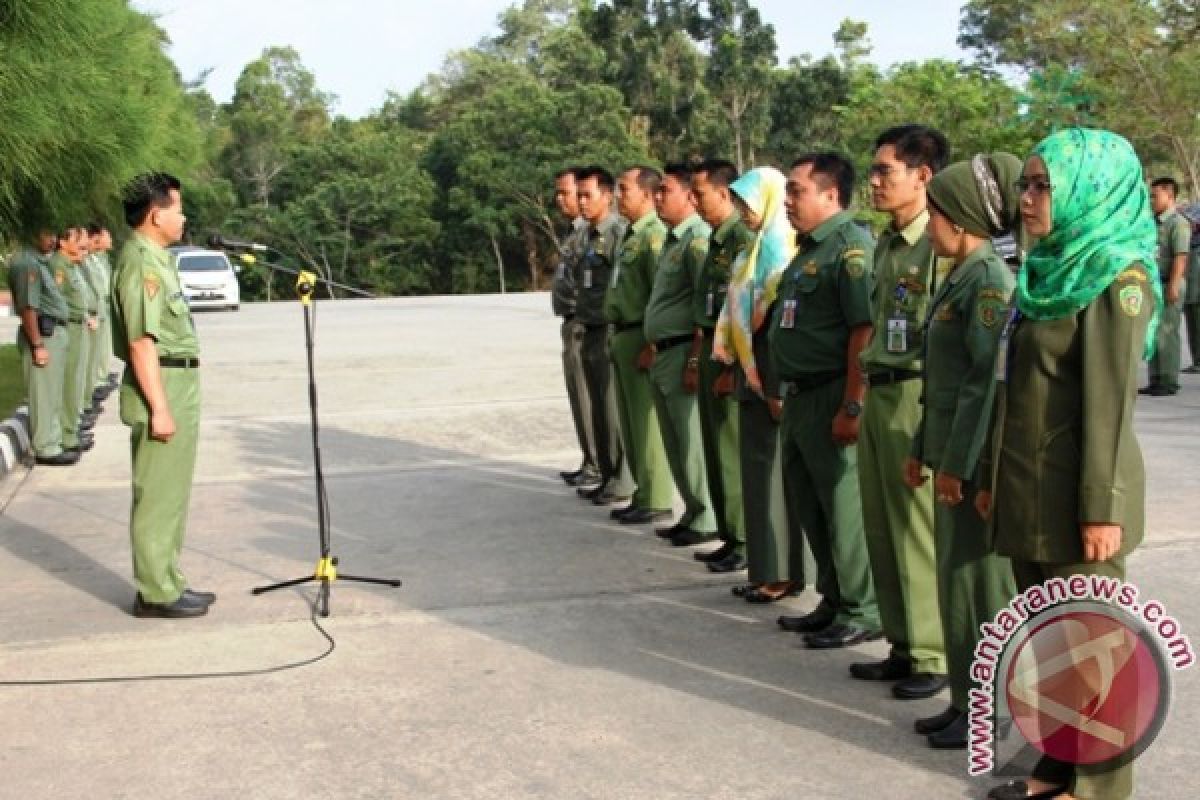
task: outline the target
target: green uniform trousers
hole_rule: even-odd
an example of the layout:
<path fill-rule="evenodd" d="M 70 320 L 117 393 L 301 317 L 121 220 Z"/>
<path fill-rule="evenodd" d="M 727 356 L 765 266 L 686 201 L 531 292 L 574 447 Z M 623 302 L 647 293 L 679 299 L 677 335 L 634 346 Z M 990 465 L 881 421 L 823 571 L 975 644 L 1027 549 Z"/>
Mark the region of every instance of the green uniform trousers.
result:
<path fill-rule="evenodd" d="M 820 386 L 799 391 L 786 399 L 781 430 L 781 453 L 790 549 L 800 549 L 806 535 L 817 566 L 816 585 L 824 606 L 834 611 L 837 623 L 852 624 L 871 630 L 879 630 L 880 623 L 866 548 L 858 475 L 856 446 L 841 447 L 832 440 L 832 422 L 842 405 L 846 379 L 842 378 Z"/>
<path fill-rule="evenodd" d="M 587 395 L 591 403 L 591 417 L 597 463 L 603 482 L 616 494 L 622 496 L 630 495 L 634 489 L 622 449 L 619 430 L 619 414 L 608 341 L 608 325 L 586 326 L 583 339 L 582 358 Z"/>
<path fill-rule="evenodd" d="M 803 545 L 803 531 L 795 538 L 797 545 L 789 538 L 780 453 L 780 426 L 772 419 L 766 402 L 756 394 L 745 390 L 738 402 L 741 476 L 749 583 L 757 584 L 791 581 L 804 584 L 808 576 L 814 573 L 811 556 Z"/>
<path fill-rule="evenodd" d="M 120 390 L 121 420 L 130 427 L 133 494 L 130 529 L 135 584 L 144 601 L 151 603 L 170 603 L 175 601 L 188 585 L 178 566 L 187 522 L 199 430 L 200 408 L 199 372 L 195 369 L 163 368 L 161 372 L 164 391 L 177 431 L 168 443 L 150 439 L 149 410 L 137 385 L 131 368 L 127 368 Z"/>
<path fill-rule="evenodd" d="M 1082 765 L 1078 766 L 1043 756 L 1033 772 L 1033 777 L 1056 786 L 1065 786 L 1070 795 L 1086 800 L 1125 800 L 1133 795 L 1133 764 L 1116 768 L 1108 768 Z M 1068 578 L 1074 575 L 1095 575 L 1125 579 L 1125 557 L 1118 557 L 1111 560 L 1102 562 L 1070 564 L 1053 564 L 1015 560 L 1012 564 L 1017 586 L 1023 591 L 1053 578 Z"/>
<path fill-rule="evenodd" d="M 982 624 L 992 622 L 999 611 L 1010 603 L 1016 595 L 1016 585 L 1010 560 L 993 552 L 988 536 L 987 523 L 973 507 L 978 488 L 971 481 L 963 481 L 963 501 L 954 507 L 937 504 L 935 512 L 935 530 L 937 554 L 937 584 L 952 705 L 960 712 L 969 713 L 970 671 Z"/>
<path fill-rule="evenodd" d="M 1200 303 L 1186 303 L 1183 307 L 1183 317 L 1186 324 L 1186 332 L 1192 366 L 1200 366 Z"/>
<path fill-rule="evenodd" d="M 1179 379 L 1181 355 L 1181 321 L 1183 305 L 1181 301 L 1173 304 L 1164 302 L 1157 334 L 1157 349 L 1148 366 L 1148 376 L 1151 384 L 1174 390 L 1180 389 Z"/>
<path fill-rule="evenodd" d="M 581 469 L 598 470 L 591 417 L 592 411 L 583 369 L 583 348 L 584 326 L 572 318 L 564 320 L 561 327 L 563 372 L 574 428 L 582 455 Z"/>
<path fill-rule="evenodd" d="M 947 668 L 937 594 L 929 589 L 936 585 L 933 490 L 931 481 L 913 491 L 903 481 L 903 465 L 910 454 L 913 437 L 920 422 L 922 381 L 913 379 L 869 389 L 860 428 L 858 448 L 863 517 L 868 554 L 884 634 L 891 646 L 891 656 L 908 661 L 916 672 L 944 674 Z"/>
<path fill-rule="evenodd" d="M 32 448 L 35 455 L 45 457 L 59 455 L 63 449 L 63 436 L 61 406 L 64 395 L 63 384 L 67 359 L 68 335 L 65 327 L 57 326 L 52 336 L 42 336 L 41 340 L 48 354 L 49 362 L 45 367 L 34 367 L 32 359 L 32 351 L 22 331 L 17 338 L 28 398 Z"/>
<path fill-rule="evenodd" d="M 659 351 L 649 372 L 652 394 L 667 458 L 675 483 L 684 505 L 684 511 L 678 522 L 699 532 L 710 533 L 716 530 L 716 518 L 713 511 L 707 482 L 703 444 L 696 396 L 683 391 L 682 378 L 688 354 L 688 347 L 680 345 Z"/>
<path fill-rule="evenodd" d="M 87 392 L 90 398 L 90 381 L 85 381 L 85 374 L 88 367 L 90 336 L 83 322 L 68 322 L 66 327 L 67 333 L 67 345 L 60 416 L 63 438 L 62 445 L 66 448 L 74 448 L 80 445 L 80 417 L 85 406 L 83 402 L 84 384 L 88 387 Z"/>
<path fill-rule="evenodd" d="M 98 327 L 92 336 L 92 345 L 88 378 L 89 392 L 106 384 L 108 379 L 109 365 L 112 352 L 111 339 L 111 323 L 107 318 L 103 318 L 98 321 Z"/>
<path fill-rule="evenodd" d="M 634 506 L 643 509 L 668 510 L 672 507 L 675 493 L 647 373 L 638 369 L 636 365 L 639 354 L 646 345 L 644 333 L 638 328 L 613 334 L 610 340 L 610 351 L 616 384 L 621 440 L 626 462 L 636 486 L 632 501 Z"/>
<path fill-rule="evenodd" d="M 733 545 L 740 553 L 745 549 L 745 529 L 740 471 L 738 416 L 735 402 L 731 397 L 719 399 L 712 394 L 713 385 L 725 367 L 712 359 L 712 336 L 706 334 L 699 358 L 698 402 L 709 493 L 715 514 L 718 534 L 725 543 Z"/>

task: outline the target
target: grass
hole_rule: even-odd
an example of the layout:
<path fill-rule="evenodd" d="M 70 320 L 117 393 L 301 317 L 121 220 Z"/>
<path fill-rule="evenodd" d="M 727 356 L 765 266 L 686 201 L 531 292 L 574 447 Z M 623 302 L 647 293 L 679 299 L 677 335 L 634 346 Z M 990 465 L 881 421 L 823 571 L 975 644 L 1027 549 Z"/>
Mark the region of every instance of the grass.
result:
<path fill-rule="evenodd" d="M 20 363 L 20 358 L 16 344 L 0 345 L 0 420 L 9 418 L 15 409 L 24 402 L 26 391 Z"/>

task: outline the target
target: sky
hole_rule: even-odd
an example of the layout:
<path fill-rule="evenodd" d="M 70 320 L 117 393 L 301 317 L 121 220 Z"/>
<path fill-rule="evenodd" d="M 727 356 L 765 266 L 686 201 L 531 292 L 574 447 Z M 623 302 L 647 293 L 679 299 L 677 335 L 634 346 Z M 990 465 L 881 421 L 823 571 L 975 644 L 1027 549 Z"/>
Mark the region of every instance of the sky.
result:
<path fill-rule="evenodd" d="M 187 81 L 212 68 L 206 87 L 220 103 L 231 99 L 235 82 L 243 67 L 272 45 L 290 45 L 299 52 L 302 62 L 316 77 L 318 87 L 337 96 L 336 113 L 358 118 L 381 106 L 389 89 L 405 94 L 419 86 L 428 74 L 439 71 L 449 53 L 470 47 L 496 31 L 497 15 L 517 0 L 455 0 L 443 3 L 427 0 L 288 0 L 132 0 L 135 8 L 155 14 L 172 42 L 169 52 Z M 765 21 L 775 26 L 781 65 L 793 56 L 809 52 L 818 58 L 832 51 L 832 35 L 844 17 L 867 22 L 873 49 L 870 59 L 884 68 L 898 62 L 939 57 L 955 60 L 967 57 L 956 46 L 960 2 L 952 0 L 754 0 Z"/>

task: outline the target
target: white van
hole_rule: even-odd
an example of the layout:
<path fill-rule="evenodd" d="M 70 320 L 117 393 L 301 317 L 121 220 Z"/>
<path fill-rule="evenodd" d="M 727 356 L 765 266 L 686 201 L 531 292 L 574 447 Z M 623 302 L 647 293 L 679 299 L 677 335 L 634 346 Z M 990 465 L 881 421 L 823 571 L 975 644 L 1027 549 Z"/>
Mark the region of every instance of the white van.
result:
<path fill-rule="evenodd" d="M 223 252 L 190 246 L 177 246 L 169 249 L 176 258 L 183 293 L 190 309 L 225 308 L 235 311 L 240 307 L 240 289 L 235 268 Z"/>

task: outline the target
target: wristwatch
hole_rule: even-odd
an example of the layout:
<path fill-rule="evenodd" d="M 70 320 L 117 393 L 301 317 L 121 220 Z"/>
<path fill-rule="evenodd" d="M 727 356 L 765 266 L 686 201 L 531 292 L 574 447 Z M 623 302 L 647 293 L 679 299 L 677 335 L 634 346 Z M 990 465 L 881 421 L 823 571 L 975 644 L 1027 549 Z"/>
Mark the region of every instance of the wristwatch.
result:
<path fill-rule="evenodd" d="M 858 401 L 850 400 L 844 404 L 843 409 L 848 417 L 852 418 L 856 418 L 860 416 L 863 410 L 862 406 Z"/>

